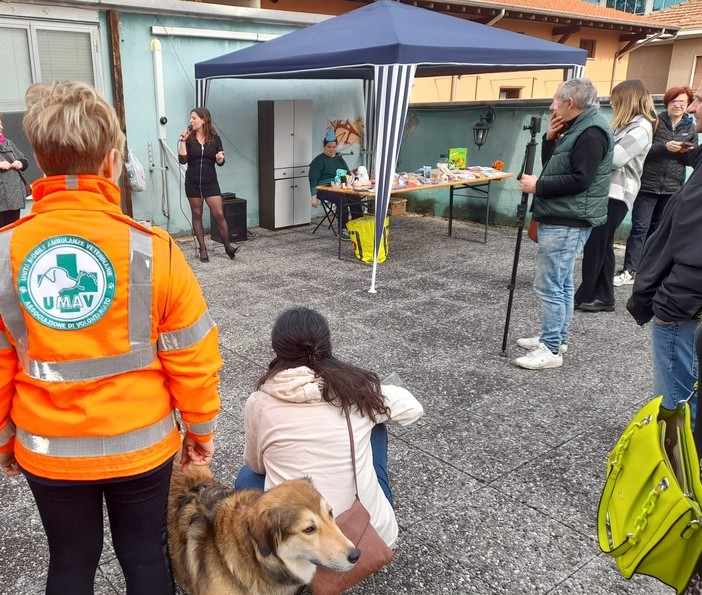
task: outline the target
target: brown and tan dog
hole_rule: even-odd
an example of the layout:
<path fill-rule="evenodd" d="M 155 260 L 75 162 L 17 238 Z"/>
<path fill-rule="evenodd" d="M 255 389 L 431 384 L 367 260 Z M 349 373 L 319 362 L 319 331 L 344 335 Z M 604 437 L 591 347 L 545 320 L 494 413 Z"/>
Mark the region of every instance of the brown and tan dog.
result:
<path fill-rule="evenodd" d="M 191 595 L 293 595 L 301 586 L 310 583 L 318 565 L 346 572 L 358 561 L 360 553 L 337 527 L 328 504 L 308 479 L 286 481 L 264 493 L 254 490 L 234 490 L 215 480 L 208 467 L 190 466 L 184 473 L 176 461 L 171 482 L 168 516 L 168 540 L 174 575 L 179 585 Z"/>

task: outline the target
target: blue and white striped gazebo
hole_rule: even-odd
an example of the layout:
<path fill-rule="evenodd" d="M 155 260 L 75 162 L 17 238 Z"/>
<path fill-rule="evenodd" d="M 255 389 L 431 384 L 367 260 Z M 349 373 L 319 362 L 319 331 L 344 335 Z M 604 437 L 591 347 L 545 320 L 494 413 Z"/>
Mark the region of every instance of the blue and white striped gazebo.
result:
<path fill-rule="evenodd" d="M 397 163 L 413 79 L 417 76 L 436 76 L 550 69 L 563 69 L 565 79 L 582 76 L 586 59 L 586 51 L 388 0 L 380 0 L 353 11 L 266 42 L 195 64 L 197 105 L 206 105 L 209 81 L 220 78 L 305 79 L 358 79 L 363 81 L 366 104 L 365 149 L 372 148 L 376 185 L 376 239 L 370 291 L 375 292 L 378 253 L 389 202 L 393 175 Z"/>

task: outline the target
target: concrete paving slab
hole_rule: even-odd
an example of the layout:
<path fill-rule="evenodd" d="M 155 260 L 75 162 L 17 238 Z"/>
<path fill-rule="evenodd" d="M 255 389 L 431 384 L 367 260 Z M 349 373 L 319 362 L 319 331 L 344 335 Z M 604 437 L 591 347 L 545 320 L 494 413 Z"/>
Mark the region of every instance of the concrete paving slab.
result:
<path fill-rule="evenodd" d="M 670 595 L 676 593 L 673 589 L 654 579 L 643 575 L 634 575 L 630 580 L 625 580 L 617 573 L 616 568 L 608 558 L 600 555 L 591 560 L 566 580 L 549 592 L 549 595 L 570 595 L 575 593 L 593 595 Z"/>
<path fill-rule="evenodd" d="M 336 356 L 377 371 L 381 378 L 395 370 L 425 406 L 425 417 L 409 428 L 392 428 L 390 435 L 390 476 L 395 494 L 400 534 L 394 563 L 350 592 L 354 595 L 436 594 L 519 595 L 665 595 L 674 591 L 647 577 L 623 581 L 613 561 L 599 552 L 594 529 L 594 513 L 604 479 L 605 457 L 627 422 L 648 396 L 651 380 L 649 329 L 640 329 L 622 307 L 632 287 L 617 288 L 617 310 L 610 314 L 575 314 L 563 368 L 540 372 L 520 370 L 511 361 L 523 352 L 513 345 L 517 337 L 537 334 L 541 307 L 532 287 L 537 247 L 525 239 L 521 249 L 506 357 L 500 355 L 517 231 L 491 226 L 487 245 L 461 239 L 482 232 L 482 225 L 454 221 L 455 239 L 447 236 L 447 220 L 410 214 L 391 220 L 389 259 L 377 268 L 377 294 L 368 293 L 372 268 L 354 259 L 350 242 L 342 244 L 343 261 L 337 258 L 337 241 L 327 229 L 313 234 L 311 225 L 276 231 L 253 229 L 254 239 L 243 242 L 234 262 L 225 256 L 221 245 L 209 241 L 210 263 L 199 263 L 192 239 L 179 242 L 203 288 L 212 314 L 219 325 L 224 366 L 220 388 L 223 404 L 213 470 L 220 480 L 232 484 L 243 460 L 243 404 L 272 357 L 270 331 L 276 316 L 286 307 L 299 304 L 317 308 L 329 318 Z M 34 595 L 42 592 L 49 553 L 31 496 L 24 480 L 0 480 L 3 514 L 0 519 L 0 595 Z M 113 595 L 125 592 L 119 567 L 108 541 L 96 581 L 96 595 Z"/>
<path fill-rule="evenodd" d="M 464 568 L 491 587 L 489 593 L 520 594 L 546 593 L 568 577 L 573 567 L 580 566 L 594 556 L 592 540 L 573 531 L 556 521 L 531 508 L 516 502 L 509 496 L 487 486 L 468 496 L 462 504 L 443 510 L 413 526 L 409 532 L 419 535 L 429 542 L 438 543 L 454 566 Z"/>

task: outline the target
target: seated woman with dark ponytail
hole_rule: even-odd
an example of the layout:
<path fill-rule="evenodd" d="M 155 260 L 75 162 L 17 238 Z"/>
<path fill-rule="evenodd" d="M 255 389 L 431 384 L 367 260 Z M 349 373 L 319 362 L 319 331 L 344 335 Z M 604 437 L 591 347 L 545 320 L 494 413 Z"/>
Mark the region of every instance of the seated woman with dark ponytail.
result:
<path fill-rule="evenodd" d="M 400 426 L 409 425 L 423 415 L 423 408 L 410 392 L 399 386 L 381 385 L 378 375 L 339 360 L 332 355 L 330 332 L 326 319 L 315 310 L 299 307 L 284 311 L 275 322 L 272 332 L 272 346 L 276 356 L 269 365 L 269 370 L 257 381 L 257 391 L 250 396 L 245 406 L 245 463 L 236 480 L 235 487 L 268 489 L 288 479 L 309 476 L 337 515 L 350 508 L 354 501 L 354 483 L 348 430 L 344 410 L 349 410 L 355 446 L 359 498 L 371 516 L 371 523 L 383 540 L 392 548 L 397 538 L 398 528 L 392 505 L 393 499 L 387 476 L 387 457 L 388 435 L 385 423 Z"/>

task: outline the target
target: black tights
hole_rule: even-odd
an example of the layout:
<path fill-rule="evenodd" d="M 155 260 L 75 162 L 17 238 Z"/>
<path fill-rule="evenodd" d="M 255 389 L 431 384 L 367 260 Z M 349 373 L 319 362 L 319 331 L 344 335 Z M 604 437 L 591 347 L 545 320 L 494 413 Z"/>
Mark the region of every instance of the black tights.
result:
<path fill-rule="evenodd" d="M 167 550 L 166 531 L 167 499 L 172 466 L 171 461 L 149 474 L 124 479 L 99 482 L 48 482 L 25 473 L 30 488 L 34 496 L 48 540 L 50 556 L 46 595 L 93 595 L 95 576 L 103 547 L 103 496 L 107 507 L 114 549 L 125 577 L 127 595 L 172 595 L 174 591 Z"/>
<path fill-rule="evenodd" d="M 223 210 L 223 200 L 221 196 L 212 196 L 204 199 L 198 198 L 188 198 L 191 207 L 193 231 L 199 244 L 200 249 L 205 249 L 204 231 L 202 218 L 203 214 L 203 203 L 207 202 L 209 208 L 212 216 L 215 220 L 218 228 L 219 234 L 225 248 L 230 246 L 228 225 Z"/>

